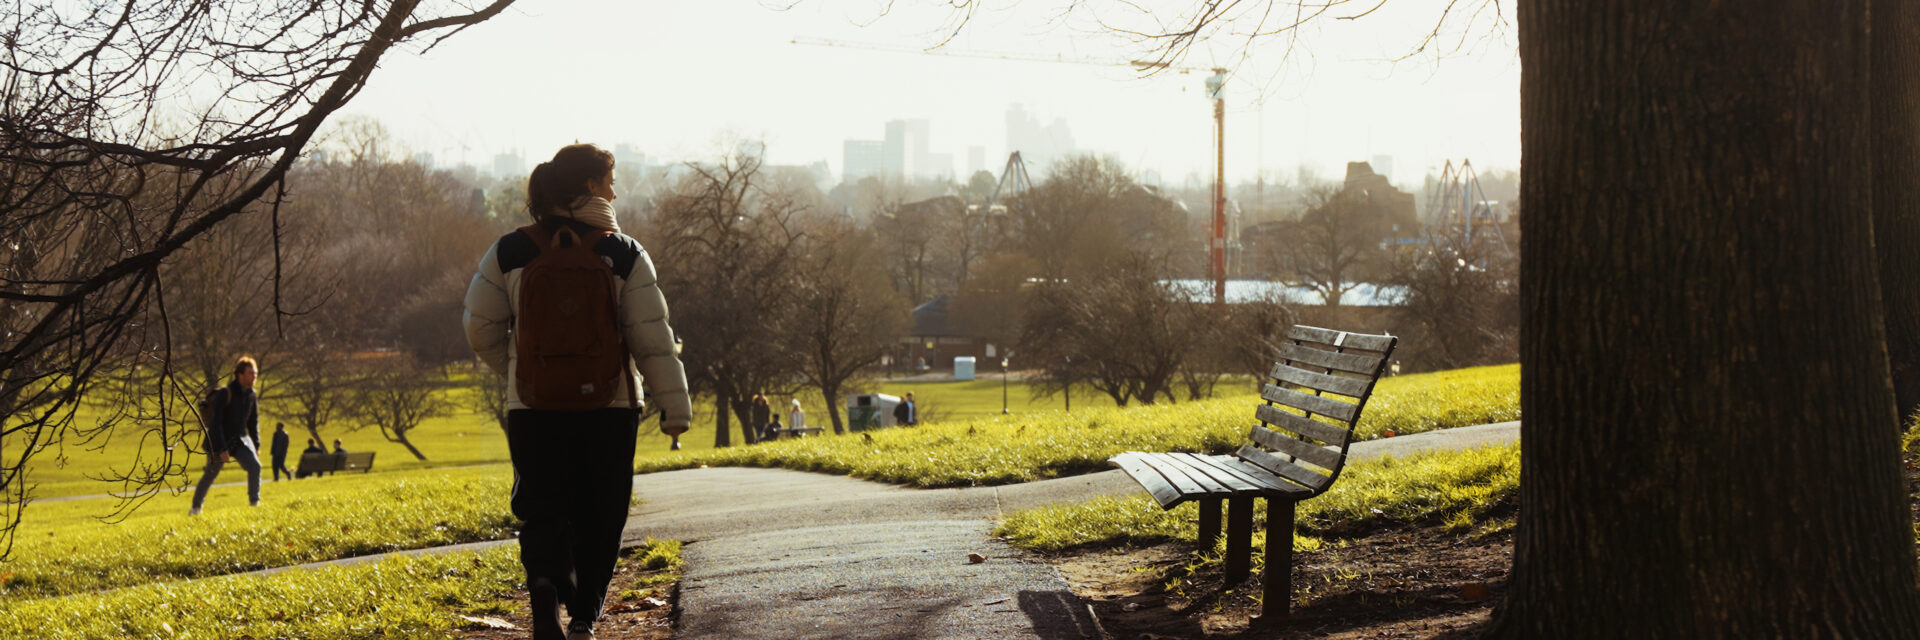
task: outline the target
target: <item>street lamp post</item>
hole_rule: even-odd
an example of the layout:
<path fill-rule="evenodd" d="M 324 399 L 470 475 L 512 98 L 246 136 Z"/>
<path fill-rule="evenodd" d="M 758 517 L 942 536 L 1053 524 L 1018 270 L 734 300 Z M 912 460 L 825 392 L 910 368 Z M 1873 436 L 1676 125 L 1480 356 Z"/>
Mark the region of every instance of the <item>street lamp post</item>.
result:
<path fill-rule="evenodd" d="M 1065 402 L 1065 411 L 1071 413 L 1071 377 L 1070 373 L 1066 383 L 1064 386 Z M 1071 370 L 1071 356 L 1066 356 L 1065 359 L 1069 373 Z"/>
<path fill-rule="evenodd" d="M 1003 387 L 1003 408 L 1002 412 L 1004 416 L 1009 413 L 1008 404 L 1007 387 L 1007 380 L 1008 370 L 1011 352 L 1006 356 L 1001 358 Z"/>

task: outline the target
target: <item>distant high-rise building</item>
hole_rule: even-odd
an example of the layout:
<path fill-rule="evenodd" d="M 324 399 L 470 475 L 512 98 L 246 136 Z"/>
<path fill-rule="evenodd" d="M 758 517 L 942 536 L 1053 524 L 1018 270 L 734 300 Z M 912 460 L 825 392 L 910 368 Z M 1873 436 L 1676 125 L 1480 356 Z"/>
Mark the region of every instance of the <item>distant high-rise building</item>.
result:
<path fill-rule="evenodd" d="M 886 171 L 885 143 L 881 141 L 857 140 L 845 140 L 843 146 L 842 182 L 854 182 L 863 177 L 881 175 Z"/>
<path fill-rule="evenodd" d="M 643 171 L 646 164 L 646 155 L 638 150 L 634 145 L 627 143 L 620 143 L 615 146 L 614 153 L 616 166 L 629 168 L 635 171 Z"/>
<path fill-rule="evenodd" d="M 908 120 L 894 120 L 886 123 L 883 143 L 884 173 L 891 176 L 911 176 L 917 171 L 913 161 L 919 159 L 915 150 L 924 150 L 926 144 L 914 141 L 916 128 Z"/>
<path fill-rule="evenodd" d="M 1049 125 L 1043 127 L 1039 124 L 1038 119 L 1019 104 L 1014 104 L 1009 107 L 1006 117 L 1007 150 L 1020 152 L 1034 174 L 1044 173 L 1047 164 L 1074 153 L 1076 148 L 1072 134 L 1065 120 L 1057 118 Z"/>
<path fill-rule="evenodd" d="M 968 169 L 967 173 L 968 177 L 981 171 L 986 170 L 985 159 L 985 147 L 978 145 L 968 146 Z"/>
<path fill-rule="evenodd" d="M 1371 161 L 1371 168 L 1377 174 L 1386 177 L 1391 182 L 1394 176 L 1393 169 L 1393 157 L 1390 155 L 1373 155 Z"/>
<path fill-rule="evenodd" d="M 526 161 L 518 150 L 494 155 L 493 161 L 493 174 L 497 177 L 509 178 L 516 177 L 524 177 L 527 173 Z"/>
<path fill-rule="evenodd" d="M 435 158 L 434 154 L 429 152 L 419 152 L 411 155 L 411 161 L 417 165 L 428 169 L 432 169 L 436 167 Z"/>

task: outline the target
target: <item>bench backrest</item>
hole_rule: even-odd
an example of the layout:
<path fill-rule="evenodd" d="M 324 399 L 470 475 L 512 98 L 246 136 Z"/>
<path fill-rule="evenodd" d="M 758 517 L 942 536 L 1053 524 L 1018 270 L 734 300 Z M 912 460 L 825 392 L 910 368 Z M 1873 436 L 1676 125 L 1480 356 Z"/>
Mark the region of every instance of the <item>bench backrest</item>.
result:
<path fill-rule="evenodd" d="M 1234 455 L 1310 489 L 1315 495 L 1328 490 L 1344 466 L 1357 420 L 1398 343 L 1395 336 L 1358 334 L 1306 326 L 1293 326 L 1270 375 L 1274 383 L 1263 386 L 1262 397 L 1266 402 L 1255 411 L 1260 423 L 1251 429 L 1252 444 L 1243 447 Z"/>
<path fill-rule="evenodd" d="M 298 470 L 304 472 L 330 471 L 334 469 L 334 453 L 303 453 L 298 466 Z"/>
<path fill-rule="evenodd" d="M 369 470 L 376 452 L 350 452 L 341 456 L 338 470 L 344 471 L 359 470 Z"/>

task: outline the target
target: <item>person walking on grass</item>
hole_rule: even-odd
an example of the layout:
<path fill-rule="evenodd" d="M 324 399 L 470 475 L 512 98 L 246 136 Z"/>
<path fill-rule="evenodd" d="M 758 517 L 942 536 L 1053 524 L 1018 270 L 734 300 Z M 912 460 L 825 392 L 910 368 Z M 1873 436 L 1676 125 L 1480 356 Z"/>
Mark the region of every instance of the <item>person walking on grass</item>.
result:
<path fill-rule="evenodd" d="M 290 445 L 290 437 L 286 431 L 283 423 L 277 422 L 271 445 L 272 468 L 273 478 L 277 483 L 280 479 L 283 472 L 289 480 L 293 478 L 293 473 L 286 468 L 286 460 Z"/>
<path fill-rule="evenodd" d="M 230 384 L 212 391 L 202 403 L 202 420 L 205 427 L 204 447 L 207 453 L 207 460 L 192 499 L 189 515 L 200 515 L 208 491 L 226 462 L 237 461 L 247 473 L 249 504 L 257 507 L 260 501 L 260 464 L 257 456 L 258 430 L 257 396 L 254 391 L 258 372 L 257 362 L 251 356 L 241 356 L 236 363 Z"/>
<path fill-rule="evenodd" d="M 508 378 L 507 440 L 515 481 L 510 504 L 513 514 L 523 522 L 519 542 L 531 603 L 535 640 L 591 640 L 614 569 L 629 509 L 642 380 L 662 412 L 661 431 L 677 436 L 690 425 L 692 403 L 652 261 L 639 242 L 619 231 L 610 202 L 615 198 L 612 154 L 588 144 L 566 146 L 533 170 L 527 182 L 528 210 L 534 223 L 501 237 L 483 256 L 466 296 L 463 322 L 469 344 L 487 366 Z M 562 629 L 559 610 L 563 603 L 572 621 Z"/>

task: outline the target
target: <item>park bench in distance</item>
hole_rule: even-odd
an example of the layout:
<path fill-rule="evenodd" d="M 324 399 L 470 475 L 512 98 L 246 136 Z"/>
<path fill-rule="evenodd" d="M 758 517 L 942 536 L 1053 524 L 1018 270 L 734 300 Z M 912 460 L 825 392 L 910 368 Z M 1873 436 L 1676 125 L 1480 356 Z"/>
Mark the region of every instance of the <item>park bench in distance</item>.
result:
<path fill-rule="evenodd" d="M 374 458 L 375 452 L 349 452 L 344 454 L 328 453 L 315 453 L 303 454 L 295 473 L 295 477 L 307 477 L 323 472 L 359 470 L 369 474 Z"/>
<path fill-rule="evenodd" d="M 1277 383 L 1264 386 L 1249 442 L 1233 454 L 1214 456 L 1184 453 L 1126 452 L 1108 460 L 1141 484 L 1165 510 L 1192 499 L 1199 501 L 1199 548 L 1211 549 L 1220 532 L 1220 502 L 1228 502 L 1227 543 L 1224 572 L 1226 585 L 1238 584 L 1248 577 L 1251 554 L 1253 500 L 1267 498 L 1268 527 L 1262 613 L 1254 618 L 1257 623 L 1279 622 L 1287 617 L 1290 595 L 1294 503 L 1324 493 L 1338 477 L 1347 459 L 1353 428 L 1398 342 L 1394 336 L 1359 334 L 1295 325 L 1270 375 Z M 1303 411 L 1305 416 L 1285 410 L 1275 404 Z"/>

